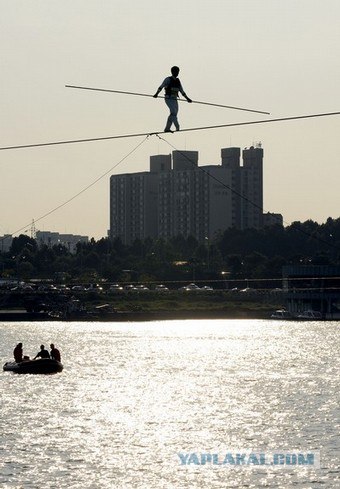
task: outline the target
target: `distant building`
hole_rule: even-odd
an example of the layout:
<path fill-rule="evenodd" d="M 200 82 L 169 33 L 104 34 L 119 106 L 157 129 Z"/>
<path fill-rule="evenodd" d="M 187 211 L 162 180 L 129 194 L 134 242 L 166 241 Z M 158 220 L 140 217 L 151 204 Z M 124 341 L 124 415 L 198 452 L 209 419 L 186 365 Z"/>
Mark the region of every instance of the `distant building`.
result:
<path fill-rule="evenodd" d="M 45 245 L 49 247 L 56 245 L 61 245 L 65 247 L 72 253 L 76 253 L 76 247 L 79 242 L 87 243 L 89 240 L 88 236 L 84 236 L 69 234 L 61 234 L 57 232 L 43 231 L 36 231 L 35 235 L 35 239 L 39 247 L 40 246 Z M 5 235 L 0 237 L 0 252 L 7 252 L 9 251 L 13 241 L 13 235 Z"/>
<path fill-rule="evenodd" d="M 52 247 L 56 245 L 61 245 L 68 249 L 71 253 L 75 253 L 77 248 L 77 244 L 81 242 L 82 243 L 87 243 L 89 240 L 88 236 L 84 236 L 69 234 L 61 234 L 57 232 L 43 231 L 36 231 L 36 240 L 39 246 L 45 245 L 49 247 Z"/>
<path fill-rule="evenodd" d="M 137 238 L 141 239 L 162 237 L 166 239 L 179 235 L 187 236 L 192 235 L 201 242 L 215 237 L 217 233 L 232 227 L 243 230 L 249 228 L 260 229 L 271 220 L 263 215 L 263 150 L 260 145 L 242 150 L 243 166 L 240 162 L 241 148 L 225 148 L 221 150 L 222 165 L 198 166 L 198 151 L 173 151 L 172 155 L 159 155 L 150 157 L 150 171 L 128 174 L 112 175 L 110 181 L 110 229 L 109 234 L 111 238 L 120 237 L 124 243 L 130 244 Z"/>
<path fill-rule="evenodd" d="M 276 225 L 283 226 L 283 217 L 281 214 L 273 213 L 268 213 L 270 212 L 263 214 L 263 227 L 268 227 Z"/>
<path fill-rule="evenodd" d="M 111 177 L 110 198 L 110 238 L 120 237 L 124 243 L 132 243 L 136 238 L 157 237 L 157 218 L 158 180 L 156 174 L 145 172 L 140 173 L 117 175 L 116 178 Z"/>
<path fill-rule="evenodd" d="M 259 229 L 263 228 L 263 150 L 260 145 L 257 147 L 252 147 L 242 150 L 243 166 L 240 165 L 240 148 L 226 148 L 221 150 L 222 162 L 222 168 L 227 169 L 230 173 L 228 185 L 232 189 L 231 193 L 232 209 L 232 227 L 240 229 L 246 229 L 250 228 Z"/>
<path fill-rule="evenodd" d="M 4 253 L 4 252 L 8 252 L 12 244 L 13 239 L 12 235 L 8 234 L 7 234 L 3 236 L 0 236 L 0 251 Z"/>

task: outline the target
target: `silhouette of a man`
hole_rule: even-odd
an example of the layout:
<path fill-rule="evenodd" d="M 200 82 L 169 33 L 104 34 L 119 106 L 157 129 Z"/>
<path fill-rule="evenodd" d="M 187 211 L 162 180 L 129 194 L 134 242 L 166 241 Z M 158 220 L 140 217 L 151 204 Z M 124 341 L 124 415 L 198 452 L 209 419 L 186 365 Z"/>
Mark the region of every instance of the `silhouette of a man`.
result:
<path fill-rule="evenodd" d="M 19 363 L 23 361 L 23 346 L 21 342 L 19 343 L 18 343 L 14 349 L 13 353 L 15 361 L 15 362 Z"/>
<path fill-rule="evenodd" d="M 170 111 L 170 114 L 167 120 L 166 126 L 163 132 L 172 132 L 171 129 L 173 123 L 177 131 L 181 130 L 179 124 L 177 117 L 178 111 L 178 97 L 179 91 L 190 104 L 192 101 L 185 93 L 178 77 L 180 69 L 176 66 L 171 67 L 171 76 L 167 77 L 160 86 L 157 91 L 153 97 L 156 98 L 163 88 L 165 89 L 165 101 Z"/>
<path fill-rule="evenodd" d="M 43 359 L 46 358 L 50 358 L 50 356 L 49 352 L 45 349 L 44 345 L 41 345 L 40 348 L 40 350 L 34 358 L 33 360 L 34 360 L 39 357 Z"/>
<path fill-rule="evenodd" d="M 54 345 L 55 344 L 50 344 L 51 352 L 50 350 L 50 355 L 51 359 L 53 359 L 59 362 L 61 361 L 61 357 L 60 352 Z"/>

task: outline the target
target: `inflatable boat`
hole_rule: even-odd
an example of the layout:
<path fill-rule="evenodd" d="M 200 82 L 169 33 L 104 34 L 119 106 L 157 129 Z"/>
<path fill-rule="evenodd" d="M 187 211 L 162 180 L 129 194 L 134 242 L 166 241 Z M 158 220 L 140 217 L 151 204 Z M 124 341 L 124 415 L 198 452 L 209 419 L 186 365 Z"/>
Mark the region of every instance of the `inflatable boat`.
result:
<path fill-rule="evenodd" d="M 20 373 L 27 374 L 27 373 L 34 374 L 48 374 L 60 372 L 63 370 L 63 365 L 56 360 L 46 358 L 42 359 L 30 360 L 25 360 L 18 363 L 14 361 L 10 362 L 6 362 L 2 369 L 5 371 L 11 371 L 16 373 Z"/>

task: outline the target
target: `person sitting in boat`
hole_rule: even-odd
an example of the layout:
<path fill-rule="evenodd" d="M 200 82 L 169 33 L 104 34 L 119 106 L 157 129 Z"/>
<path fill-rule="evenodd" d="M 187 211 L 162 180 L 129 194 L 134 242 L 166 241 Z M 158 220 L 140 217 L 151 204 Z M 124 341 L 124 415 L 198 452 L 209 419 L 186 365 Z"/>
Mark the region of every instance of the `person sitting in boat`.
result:
<path fill-rule="evenodd" d="M 41 345 L 40 348 L 40 350 L 34 358 L 34 360 L 39 357 L 43 359 L 44 358 L 50 358 L 50 354 L 49 354 L 48 350 L 45 349 L 44 345 Z"/>
<path fill-rule="evenodd" d="M 51 359 L 53 359 L 59 362 L 61 362 L 61 358 L 60 351 L 53 345 L 55 344 L 50 344 L 51 352 L 50 350 L 50 355 Z"/>
<path fill-rule="evenodd" d="M 20 343 L 18 343 L 14 349 L 13 353 L 14 357 L 16 363 L 18 363 L 22 362 L 24 358 L 23 357 L 23 345 L 20 341 Z"/>

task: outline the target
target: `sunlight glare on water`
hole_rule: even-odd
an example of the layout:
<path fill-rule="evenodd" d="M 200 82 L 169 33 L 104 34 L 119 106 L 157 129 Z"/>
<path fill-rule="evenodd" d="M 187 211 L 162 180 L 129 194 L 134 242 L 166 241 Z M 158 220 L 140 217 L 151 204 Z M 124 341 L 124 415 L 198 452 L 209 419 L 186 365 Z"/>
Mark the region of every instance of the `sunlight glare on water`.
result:
<path fill-rule="evenodd" d="M 3 363 L 10 359 L 15 343 L 23 341 L 24 353 L 34 357 L 41 343 L 54 342 L 62 352 L 63 372 L 55 375 L 19 375 L 8 372 L 1 372 L 0 482 L 4 488 L 158 488 L 291 487 L 340 487 L 339 454 L 338 323 L 228 320 L 194 321 L 188 320 L 141 323 L 26 323 L 0 324 L 0 356 Z M 321 450 L 321 470 L 299 466 L 289 469 L 256 467 L 182 466 L 178 453 L 226 453 L 234 448 L 255 450 Z"/>

